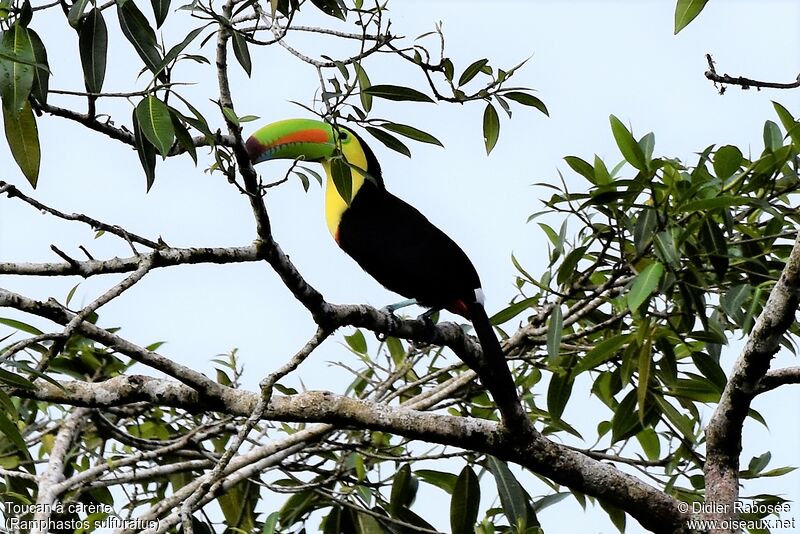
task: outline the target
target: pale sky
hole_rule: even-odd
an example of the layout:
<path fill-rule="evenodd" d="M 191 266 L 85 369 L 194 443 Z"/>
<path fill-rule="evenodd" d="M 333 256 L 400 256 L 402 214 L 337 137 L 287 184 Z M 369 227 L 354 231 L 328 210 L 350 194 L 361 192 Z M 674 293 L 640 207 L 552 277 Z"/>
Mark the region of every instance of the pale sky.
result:
<path fill-rule="evenodd" d="M 779 101 L 796 116 L 800 115 L 800 91 L 742 91 L 732 86 L 722 97 L 704 77 L 706 52 L 714 56 L 720 72 L 776 81 L 791 81 L 800 70 L 800 3 L 789 1 L 711 1 L 701 16 L 678 36 L 672 34 L 674 1 L 584 1 L 428 2 L 396 0 L 390 4 L 393 33 L 414 38 L 443 20 L 448 52 L 458 72 L 476 59 L 487 57 L 495 67 L 508 67 L 533 54 L 514 84 L 536 88 L 552 117 L 516 105 L 513 121 L 501 114 L 500 142 L 487 158 L 480 131 L 483 105 L 399 104 L 375 100 L 373 115 L 414 125 L 436 135 L 447 148 L 409 143 L 413 156 L 410 160 L 373 142 L 388 189 L 416 206 L 457 241 L 473 260 L 482 278 L 490 314 L 502 308 L 515 295 L 512 251 L 529 272 L 543 270 L 547 239 L 537 225 L 525 223 L 549 192 L 530 184 L 557 181 L 560 169 L 573 187 L 584 187 L 562 160 L 565 155 L 602 156 L 611 167 L 621 159 L 607 123 L 611 113 L 632 127 L 636 136 L 655 131 L 655 153 L 696 163 L 694 154 L 713 144 L 735 144 L 745 152 L 761 152 L 763 121 L 776 120 L 770 100 Z M 255 234 L 247 202 L 219 175 L 202 172 L 212 161 L 202 149 L 198 168 L 186 157 L 159 164 L 156 183 L 149 195 L 134 151 L 59 118 L 38 118 L 43 156 L 37 199 L 66 212 L 82 212 L 178 247 L 249 245 Z M 264 263 L 238 266 L 200 266 L 155 270 L 133 289 L 101 310 L 102 326 L 123 326 L 122 335 L 142 345 L 166 340 L 162 354 L 213 375 L 212 357 L 236 347 L 247 371 L 244 379 L 249 389 L 288 358 L 314 333 L 311 319 Z M 331 302 L 383 305 L 398 299 L 369 278 L 332 242 L 323 221 L 321 191 L 314 185 L 306 195 L 297 180 L 274 190 L 267 199 L 276 238 L 306 278 Z M 250 80 L 231 59 L 233 95 L 239 113 L 261 116 L 245 133 L 274 120 L 308 115 L 288 99 L 310 104 L 318 85 L 315 71 L 275 46 L 265 50 L 251 49 L 255 69 Z M 71 254 L 83 243 L 97 257 L 130 255 L 126 244 L 107 235 L 96 241 L 85 226 L 65 224 L 37 214 L 17 201 L 0 200 L 0 260 L 58 261 L 48 247 L 52 242 Z M 748 419 L 742 463 L 771 449 L 773 467 L 800 464 L 800 433 L 796 408 L 800 403 L 800 388 L 788 386 L 758 398 L 754 405 L 770 423 L 770 431 Z M 49 23 L 36 14 L 33 25 L 47 45 L 54 76 L 51 88 L 82 90 L 75 35 L 54 9 Z M 354 358 L 341 344 L 341 334 L 328 342 L 286 383 L 342 392 L 350 376 L 326 362 L 337 360 L 356 365 Z M 585 512 L 569 498 L 539 515 L 547 532 L 616 532 L 604 512 L 594 508 Z M 114 37 L 104 91 L 129 90 L 140 63 L 127 42 Z M 422 76 L 399 61 L 377 55 L 364 62 L 373 84 L 390 83 L 426 88 Z M 80 279 L 4 277 L 1 286 L 38 298 L 63 297 Z M 212 71 L 186 66 L 176 76 L 199 83 L 183 91 L 201 105 L 215 128 L 224 126 L 210 102 L 216 88 Z M 593 412 L 587 388 L 576 387 L 564 418 L 590 437 L 606 411 Z M 746 483 L 742 496 L 771 491 L 796 501 L 800 495 L 800 474 Z M 289 41 L 309 55 L 339 53 L 339 43 L 299 35 Z M 82 282 L 74 301 L 88 303 L 119 279 L 109 276 Z M 32 193 L 4 147 L 0 152 L 0 177 Z M 171 30 L 186 30 L 185 14 L 169 17 L 163 34 L 170 45 L 180 40 Z M 123 99 L 112 104 L 117 124 L 130 124 L 131 105 Z M 419 505 L 418 512 L 443 530 L 448 528 L 448 516 Z M 438 490 L 429 490 L 417 499 L 440 507 L 448 504 Z M 258 170 L 266 177 L 281 178 L 284 166 L 261 165 Z M 723 350 L 723 368 L 729 369 L 740 343 Z M 773 366 L 798 365 L 795 357 L 781 352 Z M 330 18 L 300 17 L 299 24 L 330 23 Z M 57 104 L 85 108 L 81 100 L 53 99 Z M 542 495 L 542 485 L 530 486 L 531 494 Z M 642 531 L 630 518 L 628 532 Z M 202 52 L 213 55 L 213 40 Z M 378 347 L 372 336 L 366 335 L 372 349 Z M 119 31 L 112 17 L 108 30 Z"/>

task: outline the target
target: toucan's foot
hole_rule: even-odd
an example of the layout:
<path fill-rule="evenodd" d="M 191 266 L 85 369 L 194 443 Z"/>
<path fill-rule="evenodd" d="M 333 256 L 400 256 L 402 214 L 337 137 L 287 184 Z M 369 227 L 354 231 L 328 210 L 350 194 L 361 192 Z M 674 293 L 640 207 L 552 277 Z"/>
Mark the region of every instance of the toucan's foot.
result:
<path fill-rule="evenodd" d="M 440 310 L 433 307 L 417 317 L 417 320 L 423 321 L 426 332 L 432 335 L 435 325 L 433 318 Z M 427 345 L 427 343 L 416 343 L 414 344 L 417 348 L 421 348 Z"/>
<path fill-rule="evenodd" d="M 395 311 L 406 307 L 418 304 L 417 299 L 407 299 L 402 301 L 392 304 L 385 306 L 381 310 L 382 312 L 391 314 L 393 315 Z"/>
<path fill-rule="evenodd" d="M 422 314 L 417 317 L 418 320 L 422 320 L 425 323 L 426 327 L 432 329 L 435 323 L 433 317 L 439 313 L 440 309 L 436 308 L 431 308 L 426 311 Z"/>
<path fill-rule="evenodd" d="M 392 332 L 396 327 L 397 318 L 394 313 L 395 308 L 391 305 L 380 309 L 380 310 L 388 315 L 388 319 L 387 330 Z M 389 337 L 389 333 L 382 333 L 376 332 L 375 335 L 376 339 L 380 342 L 384 342 Z"/>

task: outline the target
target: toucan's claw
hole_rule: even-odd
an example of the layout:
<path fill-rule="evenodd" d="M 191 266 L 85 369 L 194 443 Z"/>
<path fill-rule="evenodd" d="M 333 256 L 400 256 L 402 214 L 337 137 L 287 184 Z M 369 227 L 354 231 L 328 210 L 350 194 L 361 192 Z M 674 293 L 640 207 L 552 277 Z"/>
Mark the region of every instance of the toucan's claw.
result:
<path fill-rule="evenodd" d="M 426 311 L 417 317 L 418 320 L 422 320 L 426 325 L 426 327 L 432 329 L 434 326 L 433 316 L 437 314 L 441 310 L 437 308 L 431 308 Z"/>
<path fill-rule="evenodd" d="M 387 330 L 391 331 L 395 330 L 396 326 L 397 318 L 394 314 L 394 310 L 389 305 L 381 309 L 381 311 L 387 314 L 389 319 L 388 318 Z M 375 332 L 376 339 L 380 342 L 384 342 L 389 337 L 389 333 L 385 333 Z"/>

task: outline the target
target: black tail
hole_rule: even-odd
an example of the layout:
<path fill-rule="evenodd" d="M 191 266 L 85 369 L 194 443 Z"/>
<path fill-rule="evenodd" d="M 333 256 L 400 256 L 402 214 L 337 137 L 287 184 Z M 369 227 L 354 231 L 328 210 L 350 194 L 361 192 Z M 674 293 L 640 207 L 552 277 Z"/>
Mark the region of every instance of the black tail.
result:
<path fill-rule="evenodd" d="M 513 378 L 510 372 L 501 346 L 495 334 L 483 305 L 477 301 L 469 305 L 469 312 L 472 323 L 483 351 L 483 356 L 478 369 L 474 369 L 492 395 L 501 412 L 502 417 L 507 426 L 517 427 L 520 423 L 527 428 L 530 423 L 522 407 Z M 519 419 L 524 418 L 524 422 Z"/>

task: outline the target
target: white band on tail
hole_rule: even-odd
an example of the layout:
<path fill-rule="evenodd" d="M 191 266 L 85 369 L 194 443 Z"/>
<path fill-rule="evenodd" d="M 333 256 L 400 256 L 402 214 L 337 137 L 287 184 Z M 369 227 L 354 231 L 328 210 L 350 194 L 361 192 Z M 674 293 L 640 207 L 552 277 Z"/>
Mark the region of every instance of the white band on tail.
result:
<path fill-rule="evenodd" d="M 485 303 L 485 297 L 484 293 L 481 288 L 478 288 L 474 290 L 475 298 L 475 302 L 479 303 L 482 305 L 486 304 Z"/>

